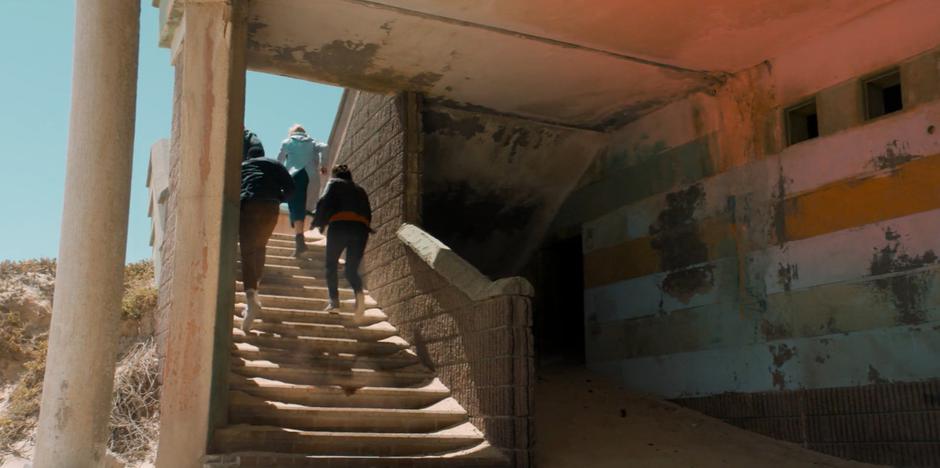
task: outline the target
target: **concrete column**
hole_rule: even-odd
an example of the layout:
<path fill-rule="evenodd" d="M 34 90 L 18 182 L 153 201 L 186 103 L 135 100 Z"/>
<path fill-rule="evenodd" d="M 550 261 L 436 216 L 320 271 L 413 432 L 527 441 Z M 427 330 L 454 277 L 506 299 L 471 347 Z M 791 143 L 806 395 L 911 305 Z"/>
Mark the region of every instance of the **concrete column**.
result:
<path fill-rule="evenodd" d="M 107 438 L 121 302 L 133 151 L 139 34 L 140 2 L 123 0 L 81 0 L 77 1 L 72 93 L 64 204 L 54 299 L 34 466 L 38 468 L 100 466 Z"/>
<path fill-rule="evenodd" d="M 161 427 L 157 466 L 172 468 L 201 467 L 200 458 L 210 450 L 212 430 L 225 422 L 228 371 L 234 301 L 234 265 L 239 205 L 240 168 L 244 106 L 246 29 L 246 19 L 239 0 L 186 1 L 183 7 L 182 34 L 177 67 L 181 67 L 180 142 L 179 178 L 177 182 L 177 202 L 169 326 L 161 405 Z"/>

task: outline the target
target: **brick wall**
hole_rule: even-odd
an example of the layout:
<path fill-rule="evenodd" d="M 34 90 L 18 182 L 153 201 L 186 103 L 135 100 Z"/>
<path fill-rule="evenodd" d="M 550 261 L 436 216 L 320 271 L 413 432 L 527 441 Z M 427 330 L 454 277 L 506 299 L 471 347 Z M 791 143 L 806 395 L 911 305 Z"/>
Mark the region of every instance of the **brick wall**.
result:
<path fill-rule="evenodd" d="M 397 239 L 396 232 L 403 222 L 417 222 L 420 217 L 420 165 L 416 158 L 420 156 L 417 98 L 413 95 L 386 96 L 351 91 L 347 93 L 337 124 L 343 131 L 334 131 L 335 164 L 348 164 L 356 181 L 370 194 L 373 210 L 373 228 L 378 232 L 370 238 L 366 253 L 366 286 L 405 338 L 414 345 L 422 361 L 434 370 L 468 412 L 472 421 L 486 436 L 489 442 L 504 451 L 517 467 L 530 466 L 532 436 L 531 407 L 534 378 L 530 299 L 523 297 L 503 296 L 475 302 L 444 279 Z"/>
<path fill-rule="evenodd" d="M 163 365 L 166 355 L 166 346 L 169 327 L 168 319 L 171 302 L 170 288 L 173 276 L 173 256 L 175 241 L 177 214 L 177 189 L 179 178 L 180 145 L 179 140 L 180 130 L 180 106 L 182 95 L 181 83 L 182 71 L 182 64 L 177 64 L 175 68 L 173 102 L 173 108 L 169 156 L 169 170 L 168 197 L 166 203 L 166 213 L 165 228 L 162 243 L 159 249 L 160 257 L 152 260 L 161 264 L 161 275 L 158 287 L 158 301 L 155 316 L 155 338 L 161 373 L 161 382 Z"/>
<path fill-rule="evenodd" d="M 936 428 L 940 427 L 940 381 L 906 383 L 889 383 L 857 387 L 769 392 L 747 394 L 733 393 L 706 397 L 675 400 L 678 404 L 722 419 L 734 425 L 772 437 L 800 444 L 810 449 L 845 458 L 883 465 L 902 466 L 935 466 L 940 457 L 940 444 L 936 440 Z"/>

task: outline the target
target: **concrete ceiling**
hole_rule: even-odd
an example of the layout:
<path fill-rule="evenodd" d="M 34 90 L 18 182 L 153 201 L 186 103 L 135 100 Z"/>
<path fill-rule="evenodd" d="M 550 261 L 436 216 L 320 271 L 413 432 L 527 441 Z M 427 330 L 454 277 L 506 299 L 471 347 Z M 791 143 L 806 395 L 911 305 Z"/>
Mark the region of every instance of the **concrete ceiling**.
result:
<path fill-rule="evenodd" d="M 540 0 L 534 9 L 532 0 L 255 0 L 249 3 L 249 68 L 370 91 L 415 90 L 445 102 L 576 127 L 603 128 L 626 122 L 683 95 L 717 85 L 726 73 L 741 70 L 776 55 L 791 46 L 895 0 L 659 0 Z"/>

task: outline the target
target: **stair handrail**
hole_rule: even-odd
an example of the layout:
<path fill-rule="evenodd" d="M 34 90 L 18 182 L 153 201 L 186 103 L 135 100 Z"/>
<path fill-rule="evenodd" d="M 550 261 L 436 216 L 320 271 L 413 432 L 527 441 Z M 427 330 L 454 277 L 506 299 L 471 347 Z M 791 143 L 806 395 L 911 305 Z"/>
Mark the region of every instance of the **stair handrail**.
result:
<path fill-rule="evenodd" d="M 521 277 L 508 277 L 492 281 L 471 264 L 435 237 L 413 224 L 403 223 L 397 231 L 397 237 L 436 272 L 467 295 L 471 300 L 478 301 L 499 296 L 519 296 L 534 297 L 535 290 L 529 281 Z"/>

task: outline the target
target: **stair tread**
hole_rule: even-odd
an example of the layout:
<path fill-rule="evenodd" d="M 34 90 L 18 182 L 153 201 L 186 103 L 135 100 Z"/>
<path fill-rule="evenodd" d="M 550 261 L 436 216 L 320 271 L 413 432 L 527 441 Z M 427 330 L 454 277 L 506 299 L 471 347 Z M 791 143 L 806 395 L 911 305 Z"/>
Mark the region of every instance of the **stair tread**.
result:
<path fill-rule="evenodd" d="M 385 321 L 362 326 L 356 326 L 340 324 L 331 324 L 296 322 L 286 320 L 279 323 L 273 323 L 262 321 L 254 321 L 251 328 L 260 332 L 275 333 L 283 336 L 296 337 L 347 338 L 360 341 L 369 340 L 380 340 L 397 335 L 397 329 Z M 235 326 L 241 328 L 243 321 L 241 317 L 236 316 L 232 318 Z"/>
<path fill-rule="evenodd" d="M 339 386 L 322 386 L 295 384 L 256 377 L 250 378 L 230 373 L 230 386 L 240 390 L 245 389 L 279 389 L 300 390 L 311 393 L 345 395 L 373 396 L 390 397 L 415 394 L 433 395 L 442 399 L 450 396 L 450 391 L 442 384 L 438 378 L 434 378 L 426 385 L 411 387 L 395 387 L 367 386 L 359 388 L 351 393 Z"/>
<path fill-rule="evenodd" d="M 325 369 L 312 368 L 303 366 L 287 364 L 280 364 L 262 359 L 251 359 L 239 358 L 233 365 L 232 369 L 281 369 L 300 372 L 314 372 L 319 373 L 324 372 Z M 409 374 L 420 375 L 429 375 L 434 373 L 425 367 L 390 369 L 374 369 L 363 367 L 354 367 L 350 370 L 354 372 L 387 373 Z"/>
<path fill-rule="evenodd" d="M 508 460 L 500 451 L 484 441 L 472 447 L 436 454 L 404 456 L 346 455 L 312 455 L 279 453 L 267 451 L 237 451 L 227 456 L 239 457 L 243 463 L 239 466 L 264 467 L 287 465 L 312 467 L 333 466 L 372 468 L 380 466 L 384 468 L 415 468 L 419 467 L 438 468 L 445 463 L 449 467 L 468 467 L 489 468 L 509 466 Z"/>
<path fill-rule="evenodd" d="M 288 295 L 266 294 L 262 293 L 258 295 L 258 300 L 262 303 L 262 308 L 271 306 L 275 307 L 290 308 L 305 310 L 324 311 L 329 303 L 327 298 L 308 297 L 296 295 Z M 355 299 L 340 299 L 340 311 L 351 312 L 355 310 Z M 246 302 L 246 293 L 242 292 L 235 292 L 235 299 L 239 305 Z M 365 305 L 367 309 L 376 308 L 376 302 L 368 296 L 365 296 Z"/>
<path fill-rule="evenodd" d="M 334 368 L 328 367 L 317 369 L 294 366 L 283 366 L 264 361 L 248 361 L 238 358 L 231 368 L 232 372 L 250 378 L 256 377 L 290 383 L 298 384 L 360 388 L 368 386 L 405 387 L 428 382 L 434 378 L 434 374 L 421 366 L 414 365 L 395 369 L 376 369 L 352 367 L 344 368 Z"/>
<path fill-rule="evenodd" d="M 352 338 L 318 337 L 307 336 L 297 337 L 288 337 L 268 335 L 263 335 L 253 332 L 246 333 L 239 328 L 233 328 L 233 337 L 239 342 L 257 343 L 262 347 L 270 347 L 280 349 L 289 349 L 293 347 L 340 346 L 362 347 L 368 349 L 381 349 L 392 350 L 406 349 L 411 346 L 397 335 L 374 341 L 363 341 Z"/>
<path fill-rule="evenodd" d="M 382 369 L 404 367 L 415 364 L 419 362 L 417 356 L 409 350 L 404 350 L 398 353 L 382 356 L 363 356 L 347 353 L 332 353 L 328 354 L 266 349 L 247 343 L 233 343 L 232 355 L 239 358 L 256 361 L 269 361 L 275 363 L 283 363 L 305 365 L 312 369 L 324 367 L 344 367 L 377 368 Z"/>
<path fill-rule="evenodd" d="M 277 369 L 289 372 L 303 372 L 321 375 L 327 375 L 333 373 L 348 373 L 377 375 L 375 374 L 388 375 L 427 376 L 433 375 L 432 371 L 422 367 L 391 369 L 375 369 L 355 367 L 348 369 L 313 369 L 305 367 L 288 365 L 284 365 L 262 360 L 248 360 L 240 357 L 233 365 L 233 371 L 249 371 L 257 369 Z"/>
<path fill-rule="evenodd" d="M 357 321 L 352 312 L 341 311 L 337 313 L 289 308 L 264 307 L 258 319 L 263 322 L 267 319 L 273 321 L 350 326 L 360 326 L 387 321 L 387 316 L 379 309 L 367 309 L 362 319 Z M 235 314 L 240 316 L 245 307 L 245 304 L 236 304 Z"/>
<path fill-rule="evenodd" d="M 231 405 L 244 408 L 251 407 L 259 407 L 272 408 L 283 411 L 307 413 L 317 413 L 363 417 L 378 415 L 407 415 L 417 417 L 428 418 L 439 415 L 467 415 L 466 411 L 451 397 L 446 398 L 426 408 L 373 408 L 351 407 L 330 407 L 314 406 L 266 400 L 240 391 L 230 391 Z"/>
<path fill-rule="evenodd" d="M 316 436 L 333 436 L 347 438 L 378 439 L 392 439 L 396 438 L 407 439 L 433 439 L 454 438 L 483 440 L 483 435 L 471 423 L 465 423 L 457 426 L 428 433 L 384 433 L 362 432 L 320 431 L 309 431 L 283 428 L 272 426 L 241 424 L 231 425 L 218 429 L 218 431 L 235 432 L 266 432 L 275 433 L 286 432 L 303 435 Z"/>

